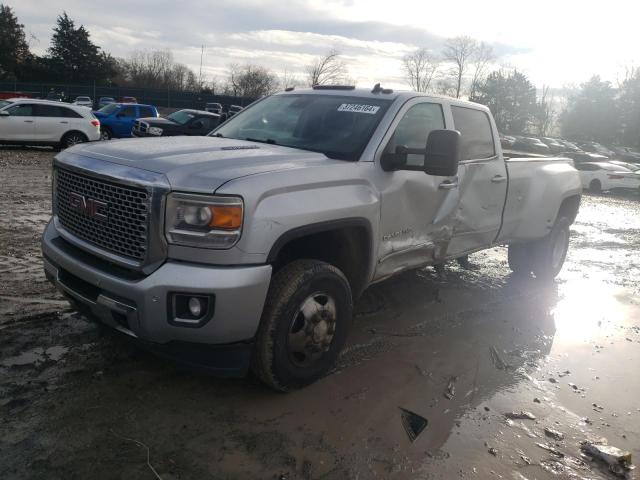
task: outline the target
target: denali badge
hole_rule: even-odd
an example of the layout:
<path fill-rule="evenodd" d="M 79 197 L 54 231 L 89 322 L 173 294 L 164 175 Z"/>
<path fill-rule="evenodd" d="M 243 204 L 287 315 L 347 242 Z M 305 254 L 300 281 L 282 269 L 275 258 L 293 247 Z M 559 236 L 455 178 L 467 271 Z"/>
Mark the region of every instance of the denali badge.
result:
<path fill-rule="evenodd" d="M 103 221 L 107 221 L 108 204 L 91 198 L 87 198 L 84 196 L 74 192 L 69 192 L 69 203 L 71 208 L 81 212 L 90 217 Z"/>

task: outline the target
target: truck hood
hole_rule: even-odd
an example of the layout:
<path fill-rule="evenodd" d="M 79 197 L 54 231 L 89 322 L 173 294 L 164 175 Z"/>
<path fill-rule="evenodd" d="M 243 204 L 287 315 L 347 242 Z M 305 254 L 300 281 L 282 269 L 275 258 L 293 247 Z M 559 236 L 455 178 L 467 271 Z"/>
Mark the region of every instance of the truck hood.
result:
<path fill-rule="evenodd" d="M 302 168 L 324 164 L 343 164 L 343 161 L 330 159 L 323 154 L 285 147 L 232 139 L 194 136 L 195 137 L 171 137 L 124 139 L 80 144 L 67 151 L 71 154 L 102 160 L 121 165 L 138 168 L 165 175 L 174 190 L 192 192 L 213 192 L 223 184 L 230 180 L 245 176 L 281 170 Z"/>

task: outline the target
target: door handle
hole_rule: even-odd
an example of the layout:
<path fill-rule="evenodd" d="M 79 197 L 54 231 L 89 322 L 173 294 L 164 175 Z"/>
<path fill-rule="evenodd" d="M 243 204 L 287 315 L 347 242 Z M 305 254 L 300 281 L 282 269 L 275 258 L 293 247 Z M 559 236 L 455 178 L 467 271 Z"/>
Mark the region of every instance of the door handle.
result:
<path fill-rule="evenodd" d="M 453 180 L 446 180 L 439 184 L 438 188 L 448 190 L 453 189 L 458 187 L 458 180 L 457 178 Z"/>
<path fill-rule="evenodd" d="M 24 123 L 33 123 L 33 120 L 24 120 Z"/>
<path fill-rule="evenodd" d="M 508 179 L 504 176 L 500 175 L 495 175 L 491 180 L 492 183 L 501 183 L 507 180 Z"/>
<path fill-rule="evenodd" d="M 68 121 L 62 121 L 59 123 L 64 124 L 68 124 Z"/>

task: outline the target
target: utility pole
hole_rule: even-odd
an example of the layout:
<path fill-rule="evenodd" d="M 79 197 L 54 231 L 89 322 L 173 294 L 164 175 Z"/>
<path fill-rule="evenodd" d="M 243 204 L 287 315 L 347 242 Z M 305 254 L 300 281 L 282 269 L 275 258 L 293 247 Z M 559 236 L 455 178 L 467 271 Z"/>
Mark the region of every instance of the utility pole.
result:
<path fill-rule="evenodd" d="M 202 45 L 201 50 L 200 66 L 199 73 L 199 91 L 202 91 L 202 69 L 203 59 L 204 45 Z"/>

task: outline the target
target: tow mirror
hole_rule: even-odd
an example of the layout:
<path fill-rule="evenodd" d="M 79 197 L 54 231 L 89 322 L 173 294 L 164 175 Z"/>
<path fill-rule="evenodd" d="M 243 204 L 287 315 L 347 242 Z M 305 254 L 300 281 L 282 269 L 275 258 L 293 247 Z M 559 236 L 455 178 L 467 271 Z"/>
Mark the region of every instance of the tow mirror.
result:
<path fill-rule="evenodd" d="M 426 174 L 438 176 L 453 176 L 457 174 L 460 155 L 460 132 L 453 130 L 434 130 L 430 132 L 427 141 L 424 168 Z"/>

